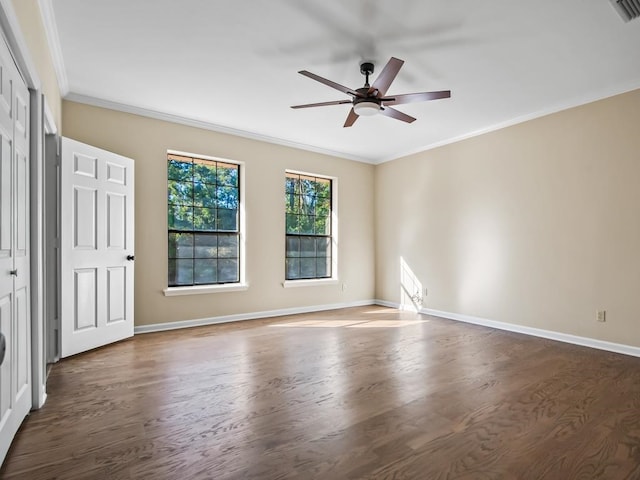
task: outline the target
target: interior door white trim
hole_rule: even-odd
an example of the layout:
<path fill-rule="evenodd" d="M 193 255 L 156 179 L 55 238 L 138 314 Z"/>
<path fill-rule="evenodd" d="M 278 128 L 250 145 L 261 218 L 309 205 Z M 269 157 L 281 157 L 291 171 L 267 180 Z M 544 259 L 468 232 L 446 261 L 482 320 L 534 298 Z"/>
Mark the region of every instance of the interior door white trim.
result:
<path fill-rule="evenodd" d="M 45 197 L 45 243 L 46 247 L 45 262 L 45 330 L 47 338 L 47 344 L 45 348 L 46 363 L 54 363 L 60 360 L 60 298 L 59 291 L 61 282 L 60 275 L 60 200 L 59 196 L 60 176 L 60 137 L 47 133 L 45 137 L 45 167 L 44 171 Z"/>
<path fill-rule="evenodd" d="M 51 110 L 46 100 L 46 97 L 43 96 L 44 110 L 44 133 L 47 135 L 53 135 L 57 134 L 57 127 L 55 123 L 55 119 Z"/>
<path fill-rule="evenodd" d="M 44 209 L 45 201 L 44 170 L 44 96 L 35 91 L 31 90 L 31 142 L 30 146 L 31 156 L 30 166 L 31 174 L 30 184 L 31 194 L 30 201 L 32 206 L 30 222 L 31 242 L 31 306 L 32 324 L 31 328 L 32 368 L 32 398 L 33 408 L 37 409 L 42 407 L 46 400 L 46 367 L 45 348 L 47 337 L 45 326 L 45 312 L 46 246 L 44 233 L 45 221 Z"/>

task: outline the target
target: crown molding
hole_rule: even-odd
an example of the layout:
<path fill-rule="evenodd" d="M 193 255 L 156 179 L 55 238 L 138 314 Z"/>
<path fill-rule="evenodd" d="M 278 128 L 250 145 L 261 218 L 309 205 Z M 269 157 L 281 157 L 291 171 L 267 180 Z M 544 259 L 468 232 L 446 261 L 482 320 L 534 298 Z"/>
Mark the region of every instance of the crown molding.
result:
<path fill-rule="evenodd" d="M 52 61 L 58 82 L 58 86 L 60 91 L 60 94 L 63 98 L 69 91 L 69 85 L 58 33 L 57 25 L 55 19 L 55 15 L 53 7 L 52 0 L 38 0 L 39 7 L 45 32 L 49 46 Z"/>
<path fill-rule="evenodd" d="M 637 80 L 603 89 L 596 93 L 572 99 L 549 108 L 524 115 L 477 130 L 444 140 L 402 152 L 392 156 L 383 158 L 371 158 L 358 156 L 310 145 L 248 131 L 233 128 L 198 120 L 139 107 L 74 93 L 67 94 L 64 99 L 76 102 L 124 112 L 213 131 L 308 151 L 369 164 L 378 165 L 479 136 L 569 109 L 578 107 L 635 90 L 640 89 L 640 81 Z M 39 0 L 47 2 L 52 0 Z"/>
<path fill-rule="evenodd" d="M 233 128 L 198 120 L 139 107 L 74 93 L 70 93 L 65 96 L 66 100 L 134 114 L 165 121 L 242 137 L 269 143 L 308 151 L 369 164 L 378 165 L 437 148 L 510 127 L 569 109 L 578 107 L 635 90 L 640 89 L 640 79 L 610 87 L 604 88 L 597 92 L 565 101 L 549 108 L 520 116 L 451 138 L 402 152 L 389 157 L 379 158 L 362 157 L 341 152 L 248 131 Z M 38 0 L 47 2 L 52 0 Z"/>
<path fill-rule="evenodd" d="M 470 132 L 461 135 L 406 151 L 395 155 L 378 160 L 375 164 L 380 164 L 400 159 L 412 155 L 455 143 L 529 121 L 566 110 L 578 107 L 635 90 L 640 89 L 640 80 L 634 80 L 634 81 L 616 85 L 615 87 L 608 87 L 591 94 L 571 99 L 560 103 L 546 109 L 530 113 L 501 122 Z"/>
<path fill-rule="evenodd" d="M 132 114 L 154 119 L 212 131 L 218 132 L 268 143 L 312 152 L 339 158 L 370 164 L 376 163 L 371 159 L 341 152 L 270 136 L 216 124 L 204 121 L 167 113 L 127 104 L 120 103 L 91 96 L 70 92 L 63 98 L 69 101 Z"/>

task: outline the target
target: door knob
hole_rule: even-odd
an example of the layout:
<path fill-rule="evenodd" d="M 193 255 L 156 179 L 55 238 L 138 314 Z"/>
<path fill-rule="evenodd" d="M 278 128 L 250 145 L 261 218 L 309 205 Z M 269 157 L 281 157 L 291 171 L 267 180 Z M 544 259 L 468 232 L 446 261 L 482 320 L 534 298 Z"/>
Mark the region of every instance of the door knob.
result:
<path fill-rule="evenodd" d="M 17 276 L 18 274 L 18 270 L 16 269 L 14 270 L 10 270 L 10 275 Z"/>
<path fill-rule="evenodd" d="M 135 258 L 134 255 L 127 255 L 126 259 L 129 261 L 134 261 Z"/>

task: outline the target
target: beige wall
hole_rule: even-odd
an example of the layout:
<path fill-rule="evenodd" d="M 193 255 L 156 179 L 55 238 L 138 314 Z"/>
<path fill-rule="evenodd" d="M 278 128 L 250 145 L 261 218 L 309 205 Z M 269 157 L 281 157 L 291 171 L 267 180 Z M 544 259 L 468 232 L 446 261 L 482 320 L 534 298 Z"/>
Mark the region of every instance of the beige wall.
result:
<path fill-rule="evenodd" d="M 369 299 L 375 297 L 392 302 L 408 301 L 401 287 L 401 258 L 410 272 L 428 293 L 421 304 L 427 308 L 640 346 L 640 294 L 640 138 L 636 132 L 640 119 L 640 90 L 625 94 L 374 167 L 340 159 L 64 101 L 64 111 L 37 0 L 11 0 L 54 119 L 65 135 L 136 159 L 136 321 L 138 325 L 302 306 L 340 303 Z M 165 150 L 174 149 L 246 161 L 247 234 L 248 291 L 168 298 L 160 293 L 166 285 L 166 175 Z M 287 168 L 339 177 L 340 253 L 340 285 L 283 289 L 283 253 L 282 175 Z M 597 309 L 608 311 L 606 323 L 595 322 Z"/>
<path fill-rule="evenodd" d="M 39 78 L 42 83 L 42 89 L 57 126 L 60 128 L 61 124 L 61 101 L 60 92 L 52 60 L 51 54 L 42 22 L 40 11 L 37 0 L 12 0 L 12 4 L 20 25 L 29 52 L 37 70 Z"/>
<path fill-rule="evenodd" d="M 374 294 L 374 251 L 373 202 L 374 166 L 147 118 L 66 101 L 63 105 L 63 131 L 65 136 L 135 159 L 136 168 L 135 245 L 136 264 L 135 283 L 135 324 L 141 325 L 297 307 L 334 304 L 372 299 Z M 247 279 L 250 285 L 248 291 L 169 297 L 165 297 L 162 292 L 167 283 L 166 150 L 171 149 L 231 159 L 245 162 L 247 241 Z M 284 176 L 285 168 L 338 177 L 339 253 L 339 270 L 340 284 L 309 287 L 283 288 L 284 272 Z M 346 290 L 342 291 L 342 282 L 346 283 Z"/>
<path fill-rule="evenodd" d="M 428 291 L 423 307 L 632 345 L 640 347 L 640 136 L 637 131 L 640 120 L 640 91 L 635 91 L 377 166 L 376 173 L 376 292 L 379 299 L 400 303 L 400 256 Z M 596 323 L 596 310 L 607 310 L 607 323 Z"/>

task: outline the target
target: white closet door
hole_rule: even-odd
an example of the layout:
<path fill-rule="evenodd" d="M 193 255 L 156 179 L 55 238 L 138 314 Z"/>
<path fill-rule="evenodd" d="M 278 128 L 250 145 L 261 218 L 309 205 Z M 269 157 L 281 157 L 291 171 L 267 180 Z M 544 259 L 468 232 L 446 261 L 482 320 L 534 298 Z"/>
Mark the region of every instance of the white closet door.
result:
<path fill-rule="evenodd" d="M 61 175 L 61 355 L 65 357 L 133 336 L 134 322 L 133 316 L 134 242 L 134 163 L 131 159 L 63 137 L 62 142 Z"/>
<path fill-rule="evenodd" d="M 3 337 L 5 349 L 3 362 L 0 368 L 0 463 L 4 459 L 14 436 L 32 406 L 31 387 L 31 344 L 29 234 L 29 92 L 14 63 L 4 39 L 0 39 L 0 332 Z"/>

